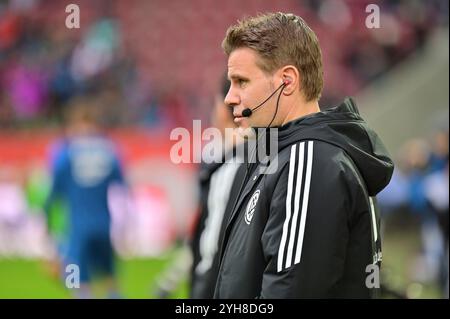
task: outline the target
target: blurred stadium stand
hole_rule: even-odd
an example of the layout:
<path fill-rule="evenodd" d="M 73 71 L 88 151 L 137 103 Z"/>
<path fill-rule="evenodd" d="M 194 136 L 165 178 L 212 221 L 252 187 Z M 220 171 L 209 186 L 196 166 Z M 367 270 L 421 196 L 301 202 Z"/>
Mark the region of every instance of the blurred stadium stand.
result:
<path fill-rule="evenodd" d="M 410 137 L 427 136 L 435 130 L 448 128 L 449 92 L 449 55 L 448 40 L 449 36 L 448 28 L 435 33 L 423 48 L 392 69 L 379 80 L 372 83 L 364 90 L 358 94 L 357 99 L 360 103 L 362 111 L 368 121 L 380 135 L 393 155 Z"/>
<path fill-rule="evenodd" d="M 324 56 L 325 89 L 321 105 L 328 106 L 338 102 L 346 95 L 353 95 L 412 53 L 422 48 L 429 35 L 440 26 L 448 24 L 448 1 L 379 1 L 382 14 L 382 28 L 370 30 L 365 27 L 366 5 L 373 2 L 349 0 L 309 1 L 284 0 L 278 1 L 242 1 L 234 0 L 218 3 L 205 0 L 181 1 L 76 1 L 81 10 L 81 28 L 69 30 L 65 26 L 65 1 L 3 1 L 0 10 L 0 65 L 2 84 L 0 123 L 4 126 L 9 126 L 21 119 L 44 119 L 43 125 L 48 125 L 48 119 L 59 112 L 71 97 L 93 90 L 102 95 L 108 111 L 104 120 L 112 125 L 140 123 L 149 126 L 177 126 L 189 123 L 193 117 L 207 121 L 211 102 L 227 63 L 219 46 L 228 26 L 243 16 L 282 9 L 303 16 L 319 36 Z"/>

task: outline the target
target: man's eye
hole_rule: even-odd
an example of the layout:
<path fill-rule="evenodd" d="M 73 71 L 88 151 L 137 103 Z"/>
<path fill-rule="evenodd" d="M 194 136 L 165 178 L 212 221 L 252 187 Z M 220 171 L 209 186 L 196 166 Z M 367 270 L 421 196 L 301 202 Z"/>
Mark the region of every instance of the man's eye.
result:
<path fill-rule="evenodd" d="M 239 79 L 238 82 L 240 86 L 242 86 L 246 84 L 247 82 L 247 80 Z"/>

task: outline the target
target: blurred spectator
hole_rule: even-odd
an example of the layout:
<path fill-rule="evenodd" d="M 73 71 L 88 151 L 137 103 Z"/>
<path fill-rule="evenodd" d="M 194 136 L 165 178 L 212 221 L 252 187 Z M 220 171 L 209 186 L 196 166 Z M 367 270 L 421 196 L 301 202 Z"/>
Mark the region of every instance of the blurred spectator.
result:
<path fill-rule="evenodd" d="M 434 172 L 425 179 L 425 194 L 431 209 L 435 214 L 437 218 L 441 232 L 442 240 L 444 243 L 444 247 L 440 253 L 439 276 L 439 283 L 444 297 L 449 298 L 449 245 L 448 247 L 449 239 L 449 171 L 448 160 L 446 166 L 446 167 L 439 171 Z"/>
<path fill-rule="evenodd" d="M 434 133 L 430 142 L 423 139 L 412 139 L 407 141 L 399 152 L 398 165 L 399 170 L 395 173 L 391 182 L 383 193 L 379 196 L 380 204 L 384 213 L 391 213 L 405 209 L 410 213 L 409 217 L 412 221 L 417 217 L 420 223 L 421 252 L 412 268 L 412 279 L 424 283 L 435 282 L 439 283 L 443 296 L 448 297 L 448 219 L 449 215 L 448 208 L 449 197 L 448 190 L 448 129 L 443 129 Z"/>
<path fill-rule="evenodd" d="M 433 150 L 430 156 L 429 169 L 430 174 L 426 177 L 424 182 L 425 196 L 431 211 L 432 211 L 437 219 L 440 230 L 442 241 L 444 245 L 440 252 L 439 277 L 439 283 L 443 294 L 447 299 L 449 296 L 449 250 L 448 246 L 449 240 L 449 147 L 448 149 L 449 135 L 448 130 L 439 130 L 434 134 L 432 143 Z"/>
<path fill-rule="evenodd" d="M 430 160 L 429 164 L 430 168 L 430 172 L 443 171 L 445 170 L 449 160 L 449 135 L 448 130 L 440 130 L 435 132 L 433 137 L 432 146 L 433 144 L 433 149 L 430 156 Z"/>

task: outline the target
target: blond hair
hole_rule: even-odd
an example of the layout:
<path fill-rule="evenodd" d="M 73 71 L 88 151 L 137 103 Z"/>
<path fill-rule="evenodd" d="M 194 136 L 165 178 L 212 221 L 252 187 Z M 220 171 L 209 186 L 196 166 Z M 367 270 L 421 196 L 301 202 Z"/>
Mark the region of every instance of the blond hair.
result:
<path fill-rule="evenodd" d="M 244 47 L 249 48 L 255 51 L 259 54 L 260 59 L 257 63 L 260 68 L 266 73 L 271 74 L 278 69 L 286 65 L 294 65 L 300 73 L 301 79 L 301 88 L 307 101 L 319 99 L 323 88 L 323 75 L 322 58 L 318 40 L 315 34 L 301 17 L 292 14 L 288 14 L 280 13 L 270 13 L 253 17 L 247 18 L 230 27 L 227 32 L 222 44 L 223 49 L 228 56 L 236 49 Z"/>

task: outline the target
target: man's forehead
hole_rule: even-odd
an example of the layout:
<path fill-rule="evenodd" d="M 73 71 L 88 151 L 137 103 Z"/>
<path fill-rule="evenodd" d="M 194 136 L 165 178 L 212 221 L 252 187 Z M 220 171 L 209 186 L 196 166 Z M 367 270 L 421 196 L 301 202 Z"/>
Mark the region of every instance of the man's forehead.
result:
<path fill-rule="evenodd" d="M 254 72 L 259 69 L 256 63 L 258 57 L 256 52 L 251 49 L 247 48 L 239 48 L 231 52 L 228 59 L 228 78 L 231 79 L 238 77 L 244 77 L 248 76 Z"/>

